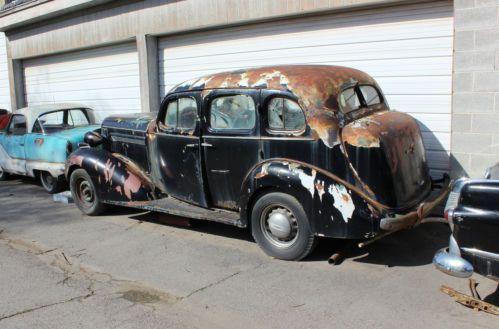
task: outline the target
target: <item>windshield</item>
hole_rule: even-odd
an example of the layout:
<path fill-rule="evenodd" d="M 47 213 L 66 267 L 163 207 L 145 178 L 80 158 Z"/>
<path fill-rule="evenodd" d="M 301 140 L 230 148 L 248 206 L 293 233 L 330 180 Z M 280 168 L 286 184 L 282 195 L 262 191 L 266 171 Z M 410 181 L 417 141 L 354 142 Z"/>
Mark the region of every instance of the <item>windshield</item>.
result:
<path fill-rule="evenodd" d="M 51 133 L 63 130 L 89 125 L 90 123 L 89 119 L 84 109 L 67 109 L 65 110 L 55 111 L 44 114 L 39 117 L 33 128 L 33 132 L 38 132 Z"/>
<path fill-rule="evenodd" d="M 346 114 L 359 109 L 379 104 L 383 101 L 377 89 L 370 85 L 356 85 L 346 89 L 342 91 L 339 97 L 339 102 L 342 112 Z"/>

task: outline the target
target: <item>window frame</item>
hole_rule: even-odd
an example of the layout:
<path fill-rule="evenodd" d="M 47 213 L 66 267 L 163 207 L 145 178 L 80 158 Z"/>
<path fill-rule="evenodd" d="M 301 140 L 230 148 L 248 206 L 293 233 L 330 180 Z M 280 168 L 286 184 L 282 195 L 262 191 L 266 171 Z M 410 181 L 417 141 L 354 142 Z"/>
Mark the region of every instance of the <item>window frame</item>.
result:
<path fill-rule="evenodd" d="M 249 89 L 248 91 L 236 89 L 237 90 L 225 90 L 213 94 L 208 96 L 205 101 L 206 106 L 205 117 L 206 130 L 210 133 L 221 135 L 251 135 L 255 132 L 258 127 L 259 113 L 259 102 L 255 100 L 252 93 L 256 90 Z M 254 110 L 255 118 L 253 127 L 249 128 L 213 128 L 211 125 L 211 115 L 212 105 L 213 101 L 219 98 L 226 97 L 234 97 L 236 96 L 245 96 L 251 99 L 254 105 Z"/>
<path fill-rule="evenodd" d="M 306 132 L 308 125 L 307 118 L 305 112 L 300 104 L 299 105 L 298 99 L 294 99 L 285 95 L 281 94 L 276 94 L 268 97 L 265 103 L 264 110 L 266 120 L 265 121 L 266 129 L 267 133 L 273 135 L 298 136 L 302 135 Z M 291 101 L 298 105 L 302 113 L 305 120 L 305 124 L 303 128 L 298 130 L 286 129 L 276 129 L 270 127 L 269 112 L 269 105 L 273 100 L 279 98 L 283 99 L 283 111 L 284 109 L 284 100 Z M 285 126 L 285 112 L 283 116 L 284 120 L 283 123 Z"/>
<path fill-rule="evenodd" d="M 89 116 L 88 112 L 88 108 L 82 107 L 75 107 L 77 108 L 72 108 L 57 110 L 48 111 L 41 114 L 37 117 L 33 125 L 31 133 L 35 133 L 45 135 L 51 135 L 45 131 L 44 126 L 39 120 L 42 116 L 53 113 L 60 112 L 65 112 L 67 113 L 67 119 L 69 120 L 71 110 L 79 110 L 83 113 L 86 118 L 88 123 L 87 126 L 88 126 L 92 125 L 92 121 Z M 33 129 L 34 129 L 36 124 L 38 124 L 41 129 L 41 131 L 34 132 Z M 85 127 L 83 126 L 73 126 L 73 128 L 81 127 Z M 66 114 L 63 114 L 63 117 L 66 116 Z"/>
<path fill-rule="evenodd" d="M 373 84 L 365 83 L 360 83 L 356 83 L 350 84 L 342 88 L 339 92 L 337 96 L 337 101 L 340 112 L 347 116 L 353 115 L 356 112 L 360 110 L 365 109 L 377 107 L 385 104 L 385 99 L 383 94 L 377 86 Z M 340 98 L 341 98 L 343 93 L 349 89 L 353 89 L 361 105 L 356 109 L 346 112 L 343 109 Z M 375 104 L 368 105 L 365 99 L 362 91 L 360 87 L 365 86 L 371 87 L 377 92 L 380 102 Z"/>
<path fill-rule="evenodd" d="M 161 110 L 158 114 L 157 124 L 159 132 L 168 133 L 187 134 L 197 130 L 199 126 L 200 118 L 200 108 L 199 103 L 196 97 L 192 95 L 186 95 L 178 94 L 165 99 L 161 107 Z M 193 100 L 196 105 L 196 125 L 192 128 L 179 127 L 179 100 L 183 98 L 187 98 Z M 168 107 L 172 102 L 176 102 L 177 104 L 176 127 L 170 127 L 165 125 L 166 118 Z"/>
<path fill-rule="evenodd" d="M 6 130 L 6 133 L 9 135 L 16 136 L 20 136 L 28 134 L 28 124 L 26 116 L 22 114 L 13 114 L 10 119 L 10 121 Z M 15 133 L 15 131 L 11 131 L 11 127 L 14 121 L 15 117 L 22 117 L 24 118 L 26 127 L 25 128 L 25 132 L 21 134 L 19 133 Z"/>

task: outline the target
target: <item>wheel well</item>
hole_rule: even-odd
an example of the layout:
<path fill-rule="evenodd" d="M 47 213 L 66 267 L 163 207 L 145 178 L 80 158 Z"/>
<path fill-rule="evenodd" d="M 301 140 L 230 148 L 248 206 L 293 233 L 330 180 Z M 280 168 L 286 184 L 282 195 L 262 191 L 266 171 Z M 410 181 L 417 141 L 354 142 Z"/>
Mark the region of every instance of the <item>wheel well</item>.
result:
<path fill-rule="evenodd" d="M 66 179 L 69 183 L 70 179 L 70 178 L 72 174 L 76 169 L 80 169 L 81 167 L 77 166 L 79 165 L 74 164 L 70 166 L 67 171 L 67 175 Z"/>
<path fill-rule="evenodd" d="M 258 189 L 251 195 L 247 203 L 245 217 L 246 215 L 246 225 L 251 232 L 251 213 L 254 203 L 262 196 L 269 193 L 274 192 L 279 192 L 283 193 L 288 194 L 296 198 L 305 209 L 308 214 L 307 208 L 307 204 L 300 202 L 300 197 L 296 193 L 292 193 L 292 191 L 279 189 L 278 187 L 274 186 L 266 186 Z M 313 219 L 308 219 L 311 220 Z"/>

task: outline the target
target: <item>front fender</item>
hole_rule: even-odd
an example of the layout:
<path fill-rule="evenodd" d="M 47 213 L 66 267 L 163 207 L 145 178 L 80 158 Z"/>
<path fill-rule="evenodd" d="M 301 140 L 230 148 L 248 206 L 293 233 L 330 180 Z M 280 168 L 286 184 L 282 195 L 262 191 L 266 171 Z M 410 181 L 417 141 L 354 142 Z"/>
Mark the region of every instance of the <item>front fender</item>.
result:
<path fill-rule="evenodd" d="M 277 191 L 293 195 L 302 205 L 308 216 L 312 228 L 317 235 L 322 236 L 341 238 L 364 238 L 376 235 L 379 231 L 379 219 L 384 207 L 371 199 L 355 186 L 319 168 L 299 161 L 284 159 L 272 159 L 261 163 L 251 169 L 246 177 L 242 186 L 240 203 L 242 220 L 246 225 L 249 220 L 252 204 L 261 194 L 267 191 Z"/>
<path fill-rule="evenodd" d="M 66 163 L 65 171 L 66 179 L 70 181 L 70 176 L 74 170 L 81 168 L 85 170 L 90 176 L 102 202 L 116 201 L 120 202 L 139 201 L 148 201 L 154 199 L 155 187 L 145 171 L 130 159 L 120 154 L 115 153 L 111 153 L 105 150 L 96 148 L 81 148 L 71 154 Z"/>

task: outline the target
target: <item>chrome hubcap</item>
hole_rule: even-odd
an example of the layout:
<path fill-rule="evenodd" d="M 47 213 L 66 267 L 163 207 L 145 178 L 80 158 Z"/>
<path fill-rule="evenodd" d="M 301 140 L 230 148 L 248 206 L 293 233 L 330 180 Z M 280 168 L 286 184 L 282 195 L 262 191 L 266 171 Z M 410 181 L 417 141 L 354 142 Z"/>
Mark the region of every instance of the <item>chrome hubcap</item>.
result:
<path fill-rule="evenodd" d="M 93 190 L 89 182 L 85 180 L 83 180 L 79 182 L 78 195 L 79 198 L 82 202 L 84 205 L 89 206 L 93 203 L 94 199 L 94 197 Z"/>
<path fill-rule="evenodd" d="M 263 210 L 260 222 L 263 234 L 264 234 L 265 238 L 275 246 L 281 248 L 289 247 L 295 242 L 299 234 L 297 221 L 293 213 L 288 209 L 283 206 L 277 205 L 271 205 Z"/>

